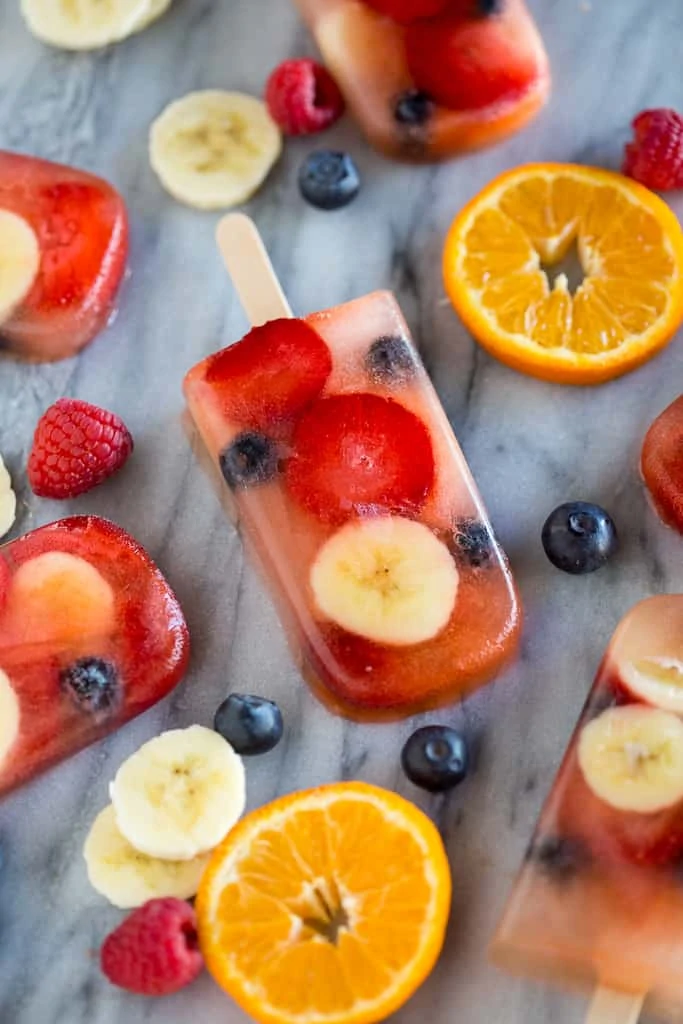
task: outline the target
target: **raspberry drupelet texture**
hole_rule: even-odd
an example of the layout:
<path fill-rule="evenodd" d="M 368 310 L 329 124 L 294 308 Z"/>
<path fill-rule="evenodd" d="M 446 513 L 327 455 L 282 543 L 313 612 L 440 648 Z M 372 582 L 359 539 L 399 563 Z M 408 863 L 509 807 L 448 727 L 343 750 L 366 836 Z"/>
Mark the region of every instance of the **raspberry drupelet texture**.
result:
<path fill-rule="evenodd" d="M 107 938 L 102 946 L 100 958 L 102 971 L 112 984 L 137 994 L 159 996 L 175 992 L 193 981 L 203 969 L 203 960 L 198 947 L 195 912 L 187 902 L 173 898 L 153 899 L 135 910 Z"/>
<path fill-rule="evenodd" d="M 311 135 L 328 128 L 340 117 L 344 110 L 344 101 L 338 86 L 326 68 L 311 59 L 295 59 L 282 62 L 271 74 L 266 85 L 265 99 L 270 115 L 286 135 Z"/>
<path fill-rule="evenodd" d="M 643 111 L 633 120 L 634 140 L 626 145 L 622 172 L 650 188 L 664 191 L 683 187 L 683 117 L 671 109 L 662 108 Z"/>
<path fill-rule="evenodd" d="M 60 499 L 72 498 L 95 487 L 121 468 L 133 450 L 133 438 L 122 420 L 116 414 L 79 400 L 62 398 L 48 408 L 39 421 L 35 433 L 28 465 L 28 479 L 34 493 L 39 496 Z"/>

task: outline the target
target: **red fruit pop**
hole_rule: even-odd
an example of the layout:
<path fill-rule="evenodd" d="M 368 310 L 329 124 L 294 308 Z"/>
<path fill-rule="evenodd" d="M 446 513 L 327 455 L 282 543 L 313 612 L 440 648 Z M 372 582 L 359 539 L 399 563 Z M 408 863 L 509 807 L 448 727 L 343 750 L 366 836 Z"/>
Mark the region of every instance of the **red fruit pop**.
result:
<path fill-rule="evenodd" d="M 113 413 L 79 400 L 62 398 L 47 409 L 37 424 L 28 465 L 28 478 L 35 495 L 58 499 L 73 498 L 97 486 L 122 467 L 133 450 L 133 439 L 123 421 Z"/>
<path fill-rule="evenodd" d="M 683 396 L 680 396 L 656 418 L 646 434 L 641 455 L 641 471 L 658 513 L 664 522 L 683 533 Z"/>
<path fill-rule="evenodd" d="M 128 249 L 128 221 L 123 199 L 111 185 L 94 175 L 62 165 L 13 153 L 0 152 L 0 211 L 7 211 L 21 217 L 35 234 L 39 248 L 39 267 L 31 289 L 5 322 L 0 323 L 0 336 L 18 353 L 34 360 L 54 360 L 73 355 L 92 340 L 106 325 L 114 309 L 117 293 L 125 271 Z"/>
<path fill-rule="evenodd" d="M 428 18 L 441 13 L 448 7 L 450 0 L 364 0 L 368 5 L 384 15 L 389 17 L 398 22 L 406 24 L 419 19 Z"/>
<path fill-rule="evenodd" d="M 170 994 L 186 986 L 198 976 L 203 967 L 203 959 L 199 950 L 195 912 L 187 902 L 172 897 L 150 901 L 135 910 L 107 938 L 102 946 L 100 959 L 102 971 L 111 983 L 128 991 L 142 995 L 159 996 Z"/>
<path fill-rule="evenodd" d="M 343 113 L 345 104 L 338 86 L 326 68 L 311 59 L 298 59 L 283 61 L 271 74 L 266 85 L 265 98 L 270 115 L 285 134 L 294 136 L 312 134 L 330 127 Z"/>
<path fill-rule="evenodd" d="M 414 512 L 422 506 L 432 486 L 434 477 L 434 459 L 429 432 L 421 420 L 398 402 L 372 394 L 358 393 L 336 395 L 319 401 L 304 414 L 296 426 L 292 441 L 293 454 L 287 463 L 285 474 L 286 485 L 297 502 L 326 522 L 342 522 L 355 512 Z"/>

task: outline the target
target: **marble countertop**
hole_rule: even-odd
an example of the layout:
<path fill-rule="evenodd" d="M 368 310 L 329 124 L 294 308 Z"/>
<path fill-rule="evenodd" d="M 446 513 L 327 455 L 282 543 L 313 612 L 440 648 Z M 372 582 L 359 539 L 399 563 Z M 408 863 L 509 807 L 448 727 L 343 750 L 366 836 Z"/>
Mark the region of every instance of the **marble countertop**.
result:
<path fill-rule="evenodd" d="M 365 182 L 359 199 L 345 210 L 328 215 L 305 206 L 296 193 L 296 168 L 311 143 L 291 142 L 270 181 L 248 208 L 259 224 L 295 311 L 308 312 L 384 286 L 395 289 L 517 574 L 528 614 L 521 657 L 506 675 L 461 706 L 431 716 L 464 728 L 476 748 L 475 768 L 466 782 L 445 799 L 422 795 L 401 776 L 397 754 L 415 722 L 386 726 L 357 726 L 332 717 L 308 695 L 292 665 L 272 607 L 188 447 L 179 422 L 181 376 L 199 357 L 241 335 L 247 325 L 213 247 L 214 217 L 180 207 L 161 190 L 147 163 L 148 124 L 168 101 L 196 87 L 229 87 L 260 93 L 268 71 L 284 56 L 313 53 L 312 44 L 287 0 L 177 0 L 168 16 L 142 35 L 99 55 L 68 55 L 47 50 L 26 34 L 14 0 L 0 4 L 0 145 L 86 167 L 111 178 L 128 200 L 132 224 L 131 272 L 114 325 L 78 359 L 46 367 L 0 361 L 0 446 L 21 492 L 17 533 L 75 511 L 100 513 L 118 521 L 147 546 L 169 577 L 188 612 L 195 653 L 187 680 L 158 708 L 5 800 L 0 808 L 0 1020 L 2 1024 L 237 1023 L 246 1020 L 206 977 L 174 998 L 144 1001 L 110 988 L 98 971 L 95 950 L 120 917 L 88 886 L 80 849 L 91 820 L 107 800 L 107 783 L 125 756 L 165 726 L 210 723 L 215 706 L 232 689 L 265 693 L 279 700 L 287 720 L 286 739 L 275 752 L 249 765 L 249 802 L 253 807 L 287 790 L 354 776 L 399 789 L 435 816 L 449 848 L 454 880 L 452 926 L 444 956 L 429 982 L 395 1021 L 474 1024 L 580 1024 L 586 1001 L 502 974 L 486 963 L 485 951 L 534 822 L 601 656 L 619 617 L 641 596 L 683 589 L 681 540 L 661 526 L 648 506 L 636 472 L 639 445 L 649 421 L 681 391 L 682 336 L 643 370 L 597 390 L 560 388 L 522 377 L 495 362 L 476 346 L 443 298 L 439 267 L 442 239 L 453 215 L 493 174 L 527 160 L 569 160 L 617 167 L 630 118 L 644 106 L 682 105 L 683 9 L 679 0 L 537 0 L 533 3 L 551 55 L 555 84 L 551 105 L 530 129 L 494 149 L 437 168 L 393 166 L 373 154 L 346 120 L 328 138 L 356 156 Z M 35 499 L 25 487 L 23 474 L 35 422 L 48 403 L 66 394 L 109 406 L 125 417 L 136 439 L 136 455 L 120 476 L 76 502 L 61 504 Z M 614 513 L 623 544 L 614 564 L 590 578 L 565 577 L 546 561 L 539 541 L 541 524 L 553 505 L 573 497 L 597 501 Z M 683 195 L 673 205 L 683 214 Z"/>

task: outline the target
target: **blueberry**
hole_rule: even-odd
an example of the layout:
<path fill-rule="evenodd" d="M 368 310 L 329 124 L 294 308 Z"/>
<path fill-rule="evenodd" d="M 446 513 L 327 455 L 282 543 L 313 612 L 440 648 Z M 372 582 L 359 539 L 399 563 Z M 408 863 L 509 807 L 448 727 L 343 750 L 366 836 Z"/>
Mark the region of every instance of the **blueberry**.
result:
<path fill-rule="evenodd" d="M 384 335 L 376 339 L 370 347 L 366 355 L 366 366 L 369 375 L 374 382 L 382 384 L 403 383 L 415 376 L 417 369 L 417 364 L 410 345 L 406 339 L 397 335 Z"/>
<path fill-rule="evenodd" d="M 562 881 L 567 880 L 574 876 L 588 864 L 589 855 L 584 845 L 578 840 L 573 838 L 554 835 L 549 835 L 542 838 L 535 838 L 532 842 L 527 851 L 525 859 L 535 864 L 546 876 Z"/>
<path fill-rule="evenodd" d="M 504 0 L 476 0 L 477 4 L 477 10 L 480 15 L 486 17 L 495 14 L 503 13 L 502 12 L 504 5 Z"/>
<path fill-rule="evenodd" d="M 409 126 L 422 126 L 429 120 L 433 113 L 435 104 L 431 97 L 424 90 L 410 89 L 400 95 L 396 101 L 394 108 L 394 118 L 399 124 Z"/>
<path fill-rule="evenodd" d="M 279 467 L 279 459 L 275 444 L 268 438 L 260 433 L 248 431 L 238 435 L 228 447 L 221 452 L 219 460 L 222 473 L 229 486 L 234 489 L 267 482 L 277 474 Z"/>
<path fill-rule="evenodd" d="M 547 557 L 558 569 L 573 574 L 586 574 L 601 568 L 617 549 L 618 541 L 615 524 L 607 512 L 599 506 L 584 502 L 571 502 L 559 506 L 550 515 L 543 526 L 542 541 Z"/>
<path fill-rule="evenodd" d="M 248 756 L 266 753 L 277 745 L 283 735 L 283 721 L 281 711 L 275 702 L 260 697 L 240 694 L 231 694 L 218 708 L 214 717 L 214 729 L 224 737 L 238 754 Z"/>
<path fill-rule="evenodd" d="M 327 150 L 318 150 L 309 154 L 300 167 L 298 178 L 299 187 L 302 197 L 313 206 L 326 210 L 334 210 L 345 206 L 355 198 L 360 189 L 360 178 L 355 164 L 350 156 L 344 153 Z"/>
<path fill-rule="evenodd" d="M 493 539 L 489 528 L 479 520 L 473 519 L 457 520 L 454 526 L 451 542 L 452 551 L 456 558 L 475 568 L 485 567 L 491 563 L 493 556 Z"/>
<path fill-rule="evenodd" d="M 435 725 L 420 728 L 411 735 L 404 746 L 401 755 L 401 764 L 406 775 L 414 784 L 431 792 L 443 792 L 456 786 L 467 776 L 469 756 L 465 739 L 455 730 L 446 726 Z"/>
<path fill-rule="evenodd" d="M 85 711 L 97 714 L 109 712 L 117 706 L 121 696 L 117 669 L 112 663 L 98 657 L 85 657 L 78 660 L 61 670 L 59 678 L 61 687 L 78 707 Z"/>

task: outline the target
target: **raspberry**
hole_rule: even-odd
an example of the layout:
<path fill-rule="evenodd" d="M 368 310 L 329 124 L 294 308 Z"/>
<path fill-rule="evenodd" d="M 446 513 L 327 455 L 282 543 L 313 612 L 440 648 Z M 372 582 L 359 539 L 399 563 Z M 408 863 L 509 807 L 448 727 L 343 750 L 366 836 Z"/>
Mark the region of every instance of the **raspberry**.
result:
<path fill-rule="evenodd" d="M 173 993 L 193 981 L 202 970 L 203 962 L 198 946 L 195 911 L 187 902 L 174 898 L 153 899 L 135 910 L 105 940 L 100 953 L 101 969 L 111 983 L 134 993 L 159 996 Z"/>
<path fill-rule="evenodd" d="M 133 450 L 133 439 L 122 420 L 113 413 L 80 400 L 61 398 L 45 411 L 36 428 L 28 466 L 28 478 L 35 495 L 59 499 L 73 498 L 95 487 L 121 468 Z"/>
<path fill-rule="evenodd" d="M 344 100 L 336 82 L 325 68 L 311 59 L 284 60 L 271 74 L 266 85 L 265 99 L 271 116 L 286 135 L 305 135 L 315 133 L 330 127 L 344 112 Z"/>
<path fill-rule="evenodd" d="M 632 123 L 635 135 L 634 141 L 625 146 L 622 172 L 650 188 L 662 191 L 683 187 L 683 117 L 671 109 L 661 108 L 641 112 Z"/>

